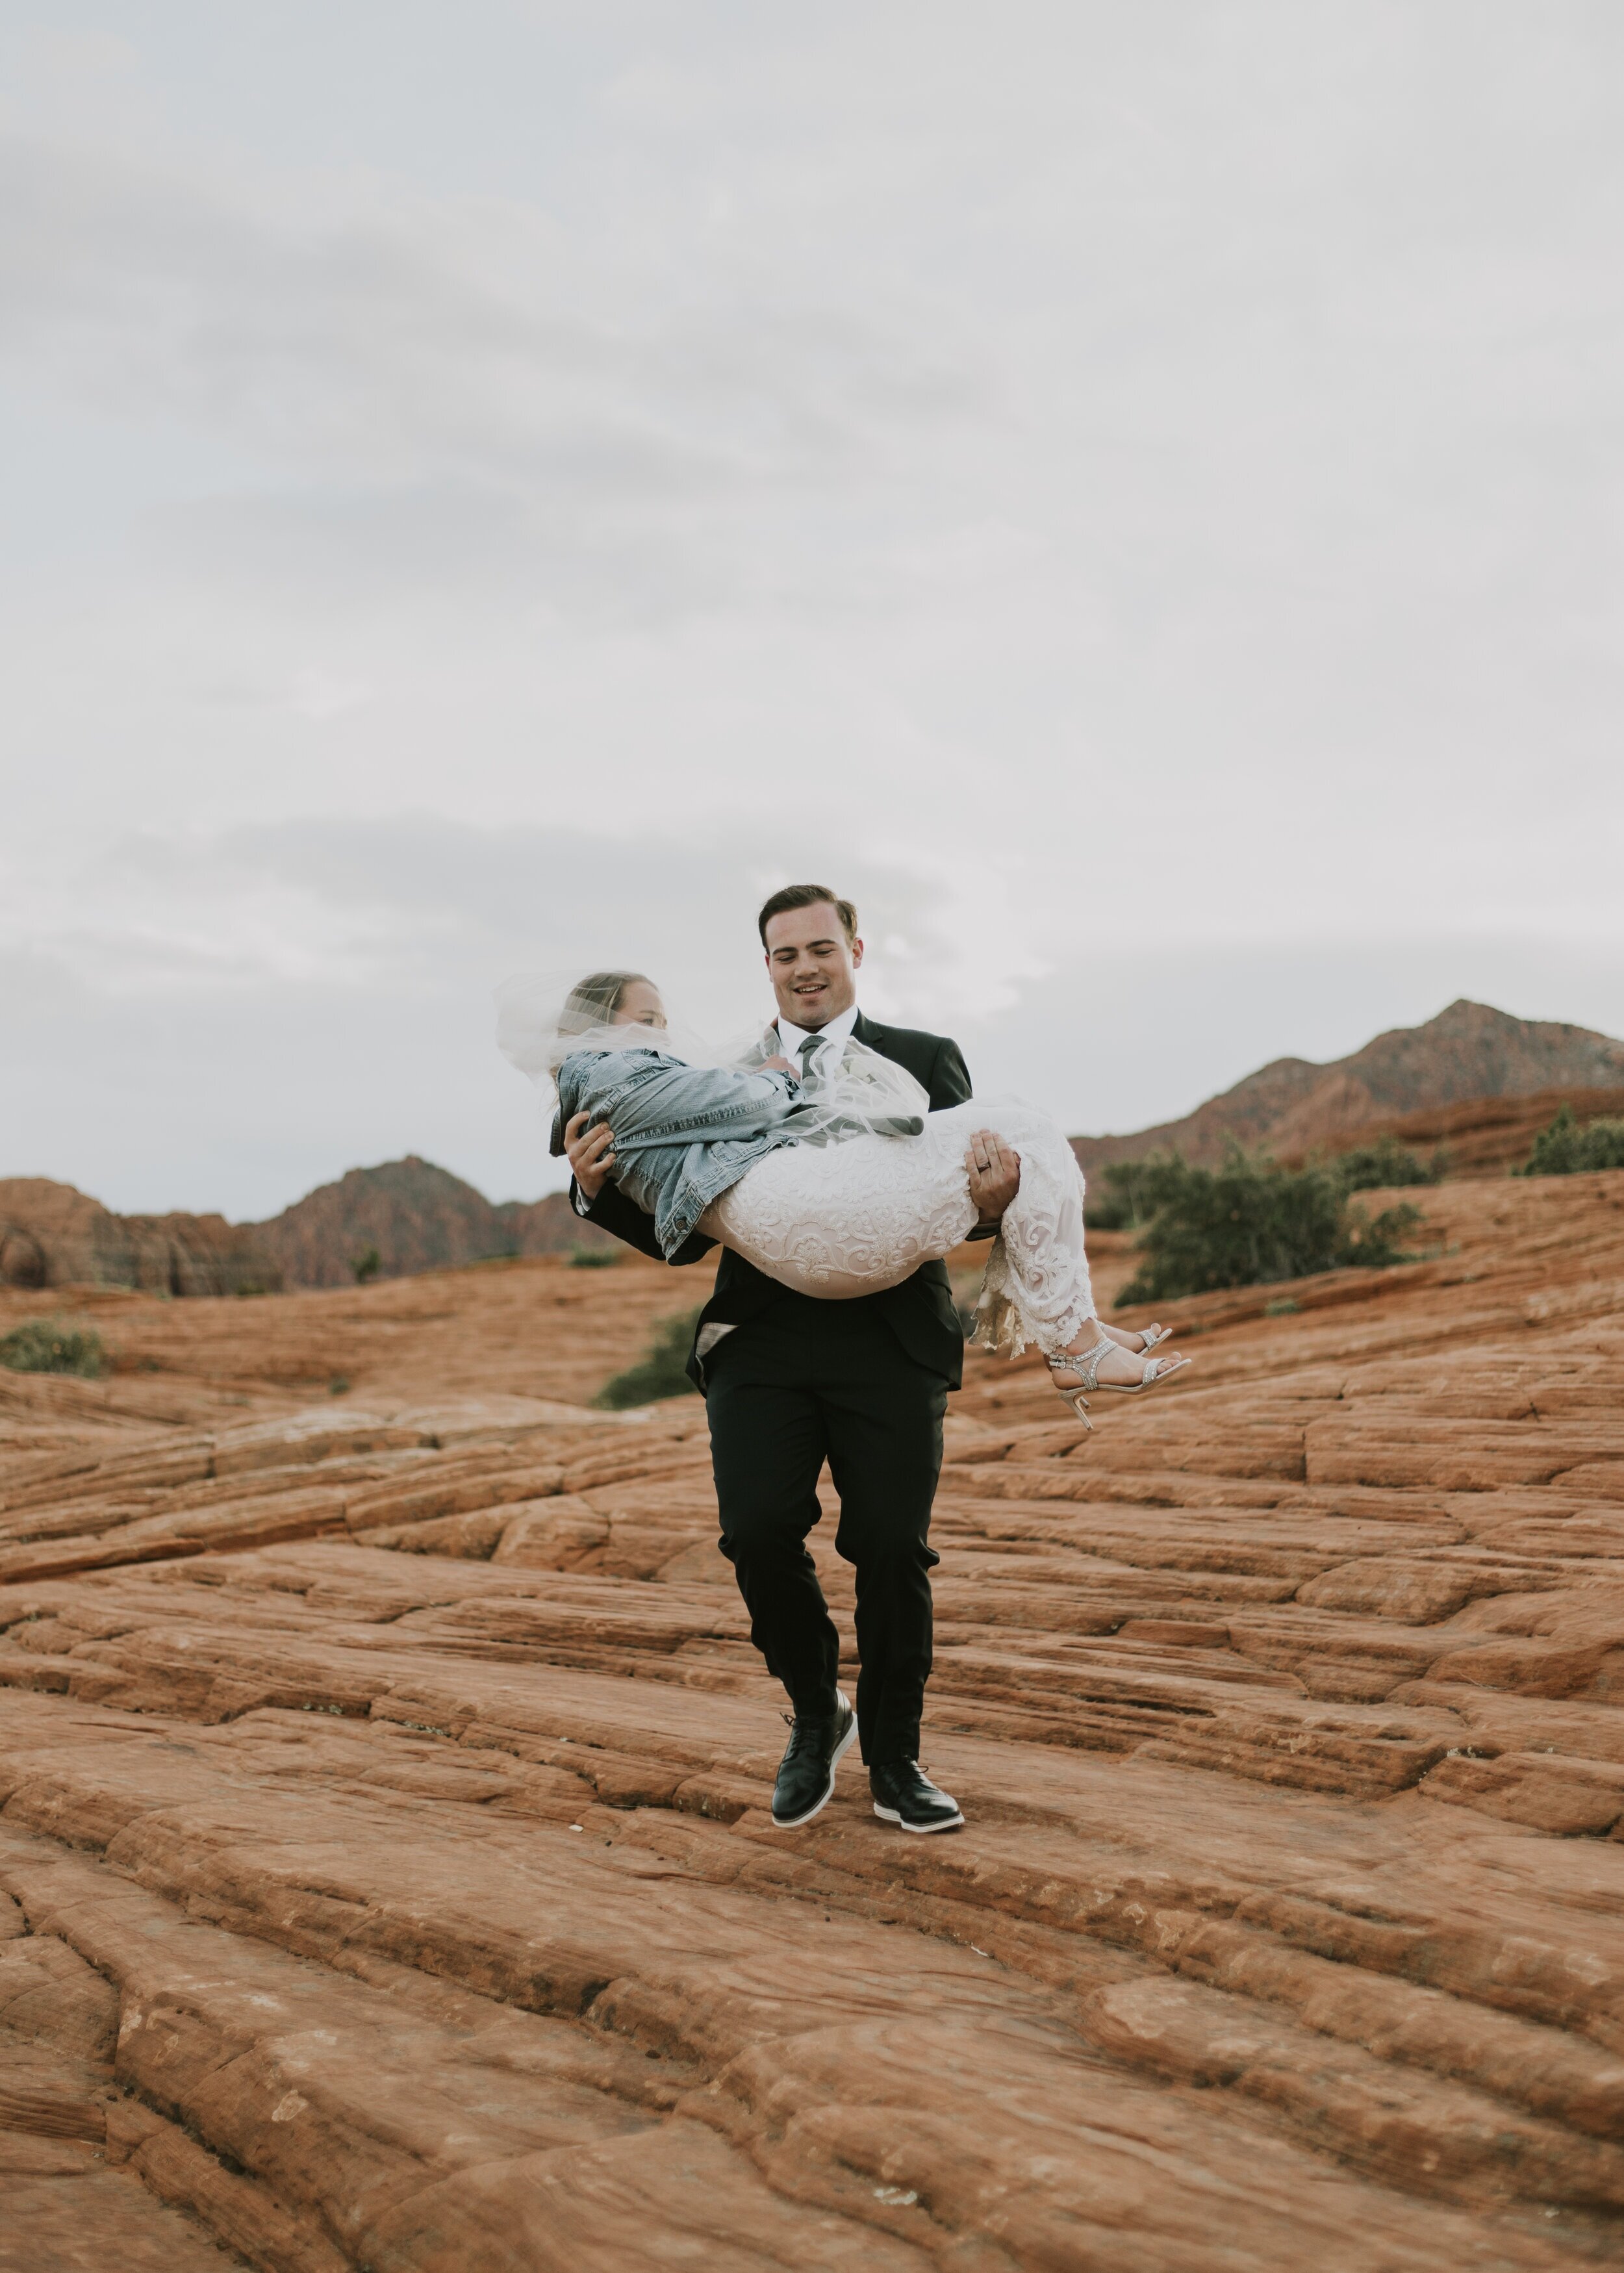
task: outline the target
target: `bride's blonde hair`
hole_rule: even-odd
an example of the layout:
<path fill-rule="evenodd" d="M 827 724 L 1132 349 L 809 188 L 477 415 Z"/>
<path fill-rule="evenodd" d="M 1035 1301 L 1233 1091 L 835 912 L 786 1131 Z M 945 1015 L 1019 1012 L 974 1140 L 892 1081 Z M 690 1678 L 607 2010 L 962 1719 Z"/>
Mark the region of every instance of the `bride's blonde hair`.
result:
<path fill-rule="evenodd" d="M 558 1031 L 562 1034 L 581 1033 L 612 1024 L 631 986 L 640 983 L 652 986 L 653 982 L 639 971 L 610 970 L 589 973 L 572 986 L 558 1018 Z"/>

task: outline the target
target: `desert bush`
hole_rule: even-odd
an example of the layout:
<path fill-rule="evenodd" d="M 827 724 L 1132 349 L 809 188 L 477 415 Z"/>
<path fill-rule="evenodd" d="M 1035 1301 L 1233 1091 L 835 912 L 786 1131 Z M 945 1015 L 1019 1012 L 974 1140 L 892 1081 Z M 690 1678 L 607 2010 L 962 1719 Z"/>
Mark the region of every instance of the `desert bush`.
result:
<path fill-rule="evenodd" d="M 594 1269 L 616 1266 L 621 1263 L 625 1250 L 619 1246 L 592 1247 L 575 1244 L 569 1251 L 568 1261 L 571 1267 Z"/>
<path fill-rule="evenodd" d="M 1217 1171 L 1192 1167 L 1176 1154 L 1161 1155 L 1139 1163 L 1135 1197 L 1144 1227 L 1138 1243 L 1143 1260 L 1137 1274 L 1118 1297 L 1119 1306 L 1169 1300 L 1226 1288 L 1284 1280 L 1351 1265 L 1378 1267 L 1409 1259 L 1400 1243 L 1419 1220 L 1418 1212 L 1406 1202 L 1371 1219 L 1349 1204 L 1348 1193 L 1335 1173 L 1321 1165 L 1288 1172 L 1264 1155 L 1248 1156 L 1235 1147 Z"/>
<path fill-rule="evenodd" d="M 641 1361 L 609 1379 L 591 1402 L 601 1409 L 621 1410 L 696 1392 L 684 1369 L 702 1306 L 656 1321 Z"/>
<path fill-rule="evenodd" d="M 1142 1159 L 1111 1164 L 1096 1172 L 1085 1187 L 1084 1228 L 1110 1231 L 1134 1229 L 1148 1219 L 1154 1208 L 1143 1203 L 1148 1179 L 1154 1180 L 1158 1164 L 1165 1156 L 1154 1153 Z"/>
<path fill-rule="evenodd" d="M 361 1256 L 350 1258 L 349 1265 L 356 1285 L 364 1285 L 377 1279 L 381 1268 L 381 1257 L 377 1246 L 368 1248 Z"/>
<path fill-rule="evenodd" d="M 106 1351 L 99 1337 L 93 1332 L 74 1332 L 48 1321 L 28 1321 L 0 1339 L 0 1364 L 18 1372 L 67 1374 L 92 1379 L 100 1377 L 107 1369 Z"/>
<path fill-rule="evenodd" d="M 1527 1164 L 1512 1174 L 1525 1176 L 1572 1174 L 1624 1167 L 1624 1119 L 1595 1119 L 1581 1126 L 1565 1103 L 1550 1126 L 1537 1136 Z"/>
<path fill-rule="evenodd" d="M 1442 1146 L 1435 1150 L 1429 1163 L 1388 1133 L 1370 1145 L 1356 1148 L 1332 1159 L 1328 1165 L 1346 1192 L 1396 1187 L 1433 1186 L 1442 1181 L 1448 1162 Z"/>

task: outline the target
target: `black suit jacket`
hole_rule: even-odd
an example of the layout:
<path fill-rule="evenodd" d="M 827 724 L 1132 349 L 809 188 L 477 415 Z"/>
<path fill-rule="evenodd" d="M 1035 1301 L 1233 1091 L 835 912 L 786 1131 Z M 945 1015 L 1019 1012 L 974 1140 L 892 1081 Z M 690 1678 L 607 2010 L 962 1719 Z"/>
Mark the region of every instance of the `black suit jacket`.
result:
<path fill-rule="evenodd" d="M 931 1261 L 898 1286 L 848 1302 L 824 1301 L 797 1294 L 763 1273 L 729 1249 L 722 1255 L 712 1297 L 700 1315 L 699 1328 L 713 1323 L 742 1326 L 773 1305 L 805 1305 L 820 1330 L 838 1327 L 838 1314 L 866 1309 L 883 1316 L 909 1358 L 945 1378 L 955 1389 L 962 1383 L 963 1336 L 944 1263 Z M 879 1024 L 859 1013 L 853 1029 L 854 1039 L 904 1067 L 927 1091 L 932 1111 L 969 1101 L 972 1085 L 962 1054 L 954 1040 L 924 1031 Z M 662 1259 L 651 1217 L 610 1182 L 586 1211 L 586 1219 L 657 1260 Z M 700 1260 L 716 1243 L 695 1233 L 670 1260 L 677 1266 Z M 704 1387 L 699 1363 L 691 1354 L 688 1369 L 697 1386 Z"/>

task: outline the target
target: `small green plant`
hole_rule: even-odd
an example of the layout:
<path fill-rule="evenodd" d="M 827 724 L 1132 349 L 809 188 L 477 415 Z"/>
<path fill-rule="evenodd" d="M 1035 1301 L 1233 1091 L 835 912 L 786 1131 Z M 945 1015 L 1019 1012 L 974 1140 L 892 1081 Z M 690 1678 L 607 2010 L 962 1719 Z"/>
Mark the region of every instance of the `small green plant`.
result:
<path fill-rule="evenodd" d="M 91 1379 L 99 1378 L 107 1369 L 107 1354 L 99 1336 L 91 1331 L 74 1332 L 49 1321 L 28 1321 L 0 1339 L 0 1363 L 17 1372 L 65 1374 Z"/>
<path fill-rule="evenodd" d="M 331 1396 L 338 1397 L 348 1393 L 351 1384 L 348 1377 L 340 1375 L 334 1375 L 330 1379 L 328 1384 L 328 1392 Z"/>
<path fill-rule="evenodd" d="M 617 1266 L 623 1259 L 624 1250 L 618 1246 L 595 1247 L 577 1245 L 569 1249 L 568 1261 L 571 1267 L 584 1269 L 598 1269 Z"/>
<path fill-rule="evenodd" d="M 1527 1164 L 1511 1173 L 1525 1177 L 1575 1174 L 1624 1167 L 1624 1119 L 1595 1119 L 1579 1125 L 1569 1106 L 1563 1104 L 1551 1125 L 1537 1136 Z"/>
<path fill-rule="evenodd" d="M 1298 1314 L 1301 1305 L 1296 1299 L 1289 1297 L 1273 1299 L 1264 1306 L 1263 1315 L 1267 1317 L 1276 1317 Z"/>
<path fill-rule="evenodd" d="M 681 1395 L 697 1393 L 684 1369 L 702 1306 L 656 1321 L 641 1361 L 610 1379 L 591 1402 L 601 1409 L 621 1410 Z"/>
<path fill-rule="evenodd" d="M 1139 1272 L 1118 1296 L 1119 1306 L 1176 1299 L 1211 1291 L 1294 1279 L 1347 1266 L 1379 1267 L 1410 1259 L 1400 1243 L 1420 1220 L 1418 1212 L 1406 1202 L 1372 1219 L 1348 1204 L 1348 1194 L 1333 1170 L 1321 1165 L 1288 1172 L 1265 1155 L 1248 1156 L 1236 1146 L 1217 1171 L 1193 1167 L 1176 1154 L 1161 1154 L 1138 1163 L 1135 1198 L 1144 1227 L 1138 1242 L 1143 1259 Z"/>
<path fill-rule="evenodd" d="M 1163 1156 L 1154 1154 L 1144 1159 L 1108 1164 L 1085 1188 L 1084 1227 L 1090 1230 L 1118 1231 L 1137 1228 L 1153 1211 L 1141 1203 L 1147 1171 L 1154 1174 L 1155 1163 Z"/>
<path fill-rule="evenodd" d="M 1441 1182 L 1447 1170 L 1448 1156 L 1442 1146 L 1435 1150 L 1429 1164 L 1388 1133 L 1369 1146 L 1356 1148 L 1337 1157 L 1328 1164 L 1345 1192 L 1388 1188 L 1430 1186 Z"/>
<path fill-rule="evenodd" d="M 381 1257 L 377 1246 L 371 1246 L 358 1257 L 351 1258 L 349 1265 L 355 1283 L 360 1286 L 370 1283 L 378 1278 L 381 1268 Z"/>

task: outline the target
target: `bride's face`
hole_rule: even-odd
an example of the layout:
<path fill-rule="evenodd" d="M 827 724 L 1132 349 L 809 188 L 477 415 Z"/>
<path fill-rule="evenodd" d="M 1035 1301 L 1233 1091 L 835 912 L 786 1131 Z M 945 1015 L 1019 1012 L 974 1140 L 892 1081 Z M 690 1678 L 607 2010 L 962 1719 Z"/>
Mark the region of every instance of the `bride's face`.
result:
<path fill-rule="evenodd" d="M 612 1019 L 613 1024 L 634 1024 L 662 1029 L 666 1027 L 667 1020 L 662 999 L 657 990 L 650 982 L 640 979 L 628 985 Z"/>

